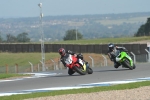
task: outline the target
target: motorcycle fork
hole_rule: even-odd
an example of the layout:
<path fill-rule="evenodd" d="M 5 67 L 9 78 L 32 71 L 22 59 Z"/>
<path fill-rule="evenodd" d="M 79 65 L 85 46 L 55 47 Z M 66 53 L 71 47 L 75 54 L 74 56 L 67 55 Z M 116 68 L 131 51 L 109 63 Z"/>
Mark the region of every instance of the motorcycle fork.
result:
<path fill-rule="evenodd" d="M 86 64 L 84 63 L 82 67 L 83 71 L 86 71 Z"/>

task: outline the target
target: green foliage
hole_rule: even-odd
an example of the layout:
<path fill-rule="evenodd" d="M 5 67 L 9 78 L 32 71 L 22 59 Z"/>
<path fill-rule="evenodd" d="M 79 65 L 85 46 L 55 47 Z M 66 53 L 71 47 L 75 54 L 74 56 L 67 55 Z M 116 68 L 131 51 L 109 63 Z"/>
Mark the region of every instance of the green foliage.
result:
<path fill-rule="evenodd" d="M 82 39 L 83 37 L 83 35 L 81 33 L 74 29 L 72 29 L 67 31 L 66 30 L 66 34 L 64 38 L 62 39 L 67 40 L 76 40 L 76 36 L 77 38 L 78 39 Z"/>
<path fill-rule="evenodd" d="M 8 43 L 12 43 L 17 42 L 17 38 L 14 36 L 10 34 L 7 34 L 6 36 L 6 40 Z"/>
<path fill-rule="evenodd" d="M 141 26 L 138 30 L 138 32 L 134 35 L 137 36 L 150 36 L 150 18 L 147 18 L 147 22 L 143 25 L 141 25 Z"/>
<path fill-rule="evenodd" d="M 31 39 L 27 37 L 28 35 L 29 34 L 24 32 L 20 34 L 18 34 L 17 39 L 18 42 L 29 42 L 30 40 Z"/>
<path fill-rule="evenodd" d="M 28 33 L 24 32 L 19 34 L 18 33 L 17 37 L 11 34 L 7 34 L 6 36 L 6 40 L 2 40 L 4 39 L 0 36 L 0 42 L 14 43 L 19 42 L 30 42 L 30 38 L 28 37 Z"/>
<path fill-rule="evenodd" d="M 3 39 L 1 35 L 1 31 L 0 34 L 0 42 L 4 41 L 3 40 Z"/>

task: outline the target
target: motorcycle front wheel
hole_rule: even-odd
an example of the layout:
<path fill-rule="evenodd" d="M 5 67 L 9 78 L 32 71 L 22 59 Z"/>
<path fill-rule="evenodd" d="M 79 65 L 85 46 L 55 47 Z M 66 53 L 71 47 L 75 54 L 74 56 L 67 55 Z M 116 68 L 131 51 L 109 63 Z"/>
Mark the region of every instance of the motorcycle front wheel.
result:
<path fill-rule="evenodd" d="M 76 66 L 73 67 L 75 71 L 81 75 L 85 75 L 86 73 L 86 71 L 83 71 L 82 68 L 80 68 Z"/>
<path fill-rule="evenodd" d="M 90 68 L 87 68 L 87 70 L 88 74 L 92 74 L 93 72 L 92 68 L 88 67 Z"/>
<path fill-rule="evenodd" d="M 133 70 L 133 68 L 130 64 L 130 61 L 127 59 L 125 59 L 124 62 L 122 62 L 123 65 L 131 70 Z"/>
<path fill-rule="evenodd" d="M 69 68 L 68 70 L 68 74 L 71 75 L 75 73 L 75 71 L 74 70 Z"/>

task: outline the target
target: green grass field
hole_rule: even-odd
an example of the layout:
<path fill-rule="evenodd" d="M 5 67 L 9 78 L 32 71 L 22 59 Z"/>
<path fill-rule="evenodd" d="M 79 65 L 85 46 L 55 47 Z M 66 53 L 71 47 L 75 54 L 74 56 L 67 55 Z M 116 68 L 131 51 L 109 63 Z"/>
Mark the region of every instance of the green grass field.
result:
<path fill-rule="evenodd" d="M 1 55 L 0 58 L 0 66 L 5 66 L 7 64 L 9 66 L 15 66 L 13 65 L 18 64 L 20 66 L 30 66 L 29 62 L 30 62 L 34 64 L 38 64 L 40 62 L 41 58 L 41 53 L 6 53 L 8 52 L 4 53 L 1 52 L 0 55 Z M 60 56 L 59 55 L 58 53 L 45 53 L 45 59 L 47 60 L 52 59 Z"/>
<path fill-rule="evenodd" d="M 59 44 L 101 44 L 116 43 L 126 43 L 139 41 L 146 40 L 150 40 L 150 36 L 146 36 L 142 37 L 129 37 L 115 38 L 106 38 L 94 39 L 80 40 L 76 41 L 76 40 L 60 41 L 56 42 L 52 42 L 50 43 Z"/>
<path fill-rule="evenodd" d="M 42 69 L 41 65 L 42 67 L 42 65 L 40 61 L 41 61 L 41 53 L 8 53 L 6 52 L 2 53 L 1 51 L 0 56 L 1 54 L 0 58 L 1 62 L 0 60 L 0 73 L 13 73 L 20 72 L 18 73 L 27 72 L 31 72 L 31 68 L 30 70 L 31 66 L 30 63 L 32 63 L 34 68 L 34 71 L 37 71 L 38 70 L 37 67 L 39 63 L 40 72 Z M 57 59 L 60 57 L 58 53 L 45 53 L 45 65 L 50 68 L 51 68 L 52 65 L 53 67 L 53 62 L 51 62 L 51 58 L 52 59 L 58 58 Z M 17 67 L 14 66 L 19 66 Z M 46 63 L 47 62 L 49 63 Z"/>

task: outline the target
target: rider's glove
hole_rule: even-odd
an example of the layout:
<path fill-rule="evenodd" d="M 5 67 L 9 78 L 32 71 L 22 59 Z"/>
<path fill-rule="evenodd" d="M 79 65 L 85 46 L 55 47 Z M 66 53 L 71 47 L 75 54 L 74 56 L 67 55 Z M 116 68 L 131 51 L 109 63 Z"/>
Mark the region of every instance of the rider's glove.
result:
<path fill-rule="evenodd" d="M 72 53 L 72 51 L 68 50 L 68 53 Z"/>

